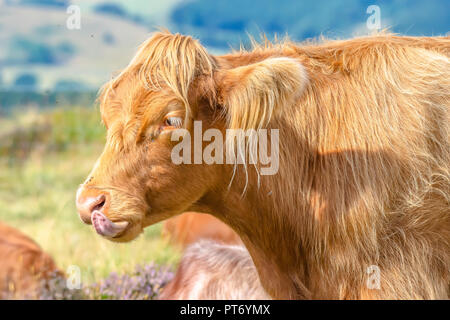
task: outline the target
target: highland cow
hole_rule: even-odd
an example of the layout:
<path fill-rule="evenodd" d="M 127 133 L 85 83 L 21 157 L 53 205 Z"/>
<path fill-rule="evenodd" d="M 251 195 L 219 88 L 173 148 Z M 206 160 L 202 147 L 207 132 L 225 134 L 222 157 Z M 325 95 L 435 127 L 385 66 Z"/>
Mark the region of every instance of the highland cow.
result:
<path fill-rule="evenodd" d="M 256 267 L 262 286 L 271 297 L 279 299 L 432 299 L 449 297 L 450 233 L 450 39 L 446 37 L 406 37 L 384 34 L 347 40 L 299 44 L 286 41 L 256 45 L 249 51 L 243 50 L 220 56 L 212 55 L 192 37 L 163 32 L 155 34 L 142 45 L 128 66 L 116 77 L 104 86 L 100 96 L 100 111 L 107 130 L 107 141 L 103 152 L 86 181 L 78 190 L 77 205 L 81 220 L 93 226 L 98 234 L 113 241 L 122 242 L 136 238 L 145 227 L 186 211 L 208 212 L 226 223 L 238 234 L 248 250 Z M 261 174 L 265 163 L 224 164 L 212 162 L 174 164 L 172 160 L 173 148 L 180 142 L 172 140 L 173 134 L 182 140 L 182 131 L 193 133 L 194 121 L 201 121 L 203 133 L 213 128 L 226 137 L 226 130 L 268 130 L 268 141 L 272 141 L 272 132 L 279 134 L 279 171 L 270 175 Z M 203 140 L 203 145 L 183 149 L 191 152 L 191 159 L 206 154 L 214 158 L 208 141 Z M 254 140 L 249 136 L 245 147 L 254 155 Z M 370 275 L 378 277 L 379 286 L 369 286 Z M 367 274 L 376 269 L 378 274 Z"/>
<path fill-rule="evenodd" d="M 235 245 L 226 245 L 210 240 L 201 240 L 187 247 L 184 253 L 174 278 L 164 288 L 159 298 L 162 300 L 253 300 L 270 299 L 270 297 L 264 290 L 261 284 L 255 267 L 250 256 L 244 246 Z"/>
<path fill-rule="evenodd" d="M 214 240 L 223 244 L 242 244 L 242 243 L 239 237 L 230 227 L 211 215 L 193 212 L 187 212 L 171 218 L 164 222 L 163 231 L 163 237 L 169 239 L 171 243 L 178 245 L 184 248 L 189 245 L 204 239 Z"/>
<path fill-rule="evenodd" d="M 47 254 L 31 239 L 19 231 L 0 222 L 0 298 L 4 299 L 19 298 L 36 298 L 39 293 L 40 288 L 44 285 L 45 280 L 54 275 L 63 275 L 57 268 L 52 258 Z"/>

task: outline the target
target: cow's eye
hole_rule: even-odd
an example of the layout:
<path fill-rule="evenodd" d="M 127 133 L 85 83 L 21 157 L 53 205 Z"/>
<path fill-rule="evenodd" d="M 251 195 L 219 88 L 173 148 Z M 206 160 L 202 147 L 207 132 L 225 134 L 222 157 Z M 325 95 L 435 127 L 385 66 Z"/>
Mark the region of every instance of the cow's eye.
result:
<path fill-rule="evenodd" d="M 177 117 L 173 116 L 174 117 L 170 117 L 166 118 L 165 122 L 165 126 L 179 128 L 182 126 L 183 119 L 181 117 Z"/>

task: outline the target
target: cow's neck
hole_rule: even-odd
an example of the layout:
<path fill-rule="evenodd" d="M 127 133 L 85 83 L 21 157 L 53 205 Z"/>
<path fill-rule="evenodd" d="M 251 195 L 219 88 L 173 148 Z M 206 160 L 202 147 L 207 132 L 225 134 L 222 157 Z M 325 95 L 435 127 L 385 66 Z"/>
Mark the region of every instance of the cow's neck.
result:
<path fill-rule="evenodd" d="M 341 294 L 336 283 L 343 281 L 336 270 L 340 269 L 347 270 L 353 269 L 346 245 L 342 241 L 345 237 L 345 228 L 341 229 L 335 224 L 332 234 L 326 226 L 332 223 L 329 205 L 338 201 L 337 197 L 346 196 L 337 190 L 330 190 L 326 193 L 319 182 L 311 179 L 325 176 L 310 161 L 321 161 L 321 156 L 311 152 L 290 152 L 285 154 L 281 151 L 279 173 L 273 176 L 261 176 L 259 188 L 254 170 L 249 170 L 246 193 L 241 194 L 246 184 L 245 174 L 236 174 L 230 189 L 228 180 L 223 178 L 224 184 L 204 196 L 200 201 L 206 208 L 196 208 L 197 211 L 211 213 L 232 227 L 240 236 L 252 256 L 265 289 L 275 298 L 338 298 Z M 290 171 L 293 163 L 298 164 L 297 175 Z M 333 284 L 322 281 L 324 277 L 332 278 Z M 352 257 L 360 259 L 354 251 Z M 298 147 L 307 150 L 303 145 Z M 361 273 L 361 269 L 353 271 Z M 355 284 L 355 292 L 359 286 Z M 309 174 L 302 173 L 307 170 Z M 334 257 L 340 258 L 332 261 Z"/>
<path fill-rule="evenodd" d="M 306 284 L 308 269 L 306 262 L 304 248 L 297 226 L 292 224 L 288 216 L 289 208 L 282 206 L 265 186 L 255 189 L 250 186 L 242 197 L 242 185 L 238 179 L 228 191 L 222 190 L 216 193 L 212 192 L 205 196 L 200 202 L 206 207 L 194 209 L 211 213 L 232 227 L 240 236 L 250 253 L 258 270 L 263 285 L 269 294 L 275 298 L 288 299 L 299 299 L 312 297 Z"/>

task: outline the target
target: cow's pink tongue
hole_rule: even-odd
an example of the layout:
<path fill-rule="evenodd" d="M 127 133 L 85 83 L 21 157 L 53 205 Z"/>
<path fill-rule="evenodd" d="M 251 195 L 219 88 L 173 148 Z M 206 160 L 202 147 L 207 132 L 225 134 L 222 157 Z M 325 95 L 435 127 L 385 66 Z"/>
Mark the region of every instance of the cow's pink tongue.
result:
<path fill-rule="evenodd" d="M 110 220 L 103 213 L 99 211 L 94 211 L 91 217 L 92 223 L 97 233 L 100 235 L 108 237 L 114 237 L 121 233 L 128 226 L 128 222 L 124 221 L 115 223 Z"/>

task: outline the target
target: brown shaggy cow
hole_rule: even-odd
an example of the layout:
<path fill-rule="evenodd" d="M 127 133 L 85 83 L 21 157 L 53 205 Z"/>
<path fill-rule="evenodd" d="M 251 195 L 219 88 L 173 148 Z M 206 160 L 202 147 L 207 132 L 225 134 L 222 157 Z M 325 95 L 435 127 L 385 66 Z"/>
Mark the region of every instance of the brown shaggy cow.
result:
<path fill-rule="evenodd" d="M 31 239 L 19 231 L 0 222 L 0 299 L 11 298 L 35 298 L 36 291 L 41 284 L 42 280 L 56 273 L 60 274 L 52 258 L 47 254 Z"/>
<path fill-rule="evenodd" d="M 264 290 L 261 284 L 255 267 L 250 256 L 244 246 L 234 245 L 226 245 L 210 240 L 200 240 L 186 248 L 174 278 L 170 283 L 165 286 L 159 298 L 162 300 L 217 300 L 241 300 L 243 299 L 252 300 L 271 299 Z"/>
<path fill-rule="evenodd" d="M 191 37 L 167 33 L 156 33 L 142 45 L 128 66 L 102 89 L 100 107 L 103 120 L 108 130 L 105 149 L 85 183 L 78 190 L 77 207 L 83 221 L 92 224 L 99 234 L 113 241 L 124 242 L 136 238 L 145 227 L 185 211 L 208 212 L 232 227 L 239 235 L 252 257 L 265 290 L 274 298 L 391 299 L 449 298 L 450 232 L 450 39 L 446 37 L 404 37 L 384 34 L 341 41 L 328 41 L 318 44 L 297 44 L 287 41 L 276 44 L 257 45 L 250 51 L 241 51 L 215 57 Z M 279 171 L 270 175 L 259 174 L 266 164 L 262 162 L 251 165 L 196 162 L 195 158 L 210 145 L 203 139 L 203 146 L 192 146 L 190 155 L 194 155 L 194 164 L 172 162 L 172 152 L 179 142 L 171 139 L 181 126 L 195 136 L 193 120 L 202 122 L 202 132 L 213 128 L 225 135 L 228 129 L 266 129 L 273 142 L 279 129 Z M 371 286 L 372 276 L 377 277 L 379 285 Z"/>
<path fill-rule="evenodd" d="M 162 233 L 164 237 L 169 239 L 172 243 L 179 245 L 183 248 L 202 239 L 210 239 L 225 244 L 240 244 L 242 243 L 239 237 L 230 227 L 211 215 L 193 212 L 187 212 L 171 218 L 164 222 L 163 231 Z"/>

